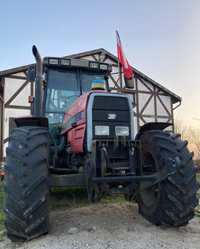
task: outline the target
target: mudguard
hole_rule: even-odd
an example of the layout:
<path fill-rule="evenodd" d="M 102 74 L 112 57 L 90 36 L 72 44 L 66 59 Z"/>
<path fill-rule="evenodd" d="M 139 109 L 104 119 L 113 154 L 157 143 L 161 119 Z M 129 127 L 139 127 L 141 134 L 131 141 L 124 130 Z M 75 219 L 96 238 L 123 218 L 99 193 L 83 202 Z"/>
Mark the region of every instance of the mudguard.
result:
<path fill-rule="evenodd" d="M 29 116 L 25 117 L 15 118 L 15 120 L 14 120 L 17 127 L 26 126 L 33 126 L 44 127 L 48 127 L 48 118 L 44 117 L 36 117 L 32 116 Z"/>
<path fill-rule="evenodd" d="M 135 140 L 139 139 L 142 133 L 149 130 L 163 130 L 171 125 L 172 125 L 172 123 L 160 122 L 152 122 L 144 124 L 142 127 L 141 126 L 138 133 L 137 134 L 135 139 L 137 139 Z"/>

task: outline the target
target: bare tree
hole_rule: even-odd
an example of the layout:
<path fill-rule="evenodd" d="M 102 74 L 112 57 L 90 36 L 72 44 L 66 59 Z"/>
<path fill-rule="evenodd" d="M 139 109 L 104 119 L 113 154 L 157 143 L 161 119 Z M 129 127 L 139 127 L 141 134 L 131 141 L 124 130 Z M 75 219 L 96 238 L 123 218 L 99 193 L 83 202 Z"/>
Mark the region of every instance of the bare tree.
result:
<path fill-rule="evenodd" d="M 195 154 L 195 157 L 199 159 L 200 159 L 200 130 L 198 129 L 190 129 L 191 138 L 191 142 L 194 146 L 195 148 L 195 152 L 194 150 Z"/>
<path fill-rule="evenodd" d="M 194 155 L 195 159 L 199 159 L 200 161 L 200 129 L 196 129 L 193 127 L 188 126 L 184 124 L 185 123 L 180 120 L 176 120 L 175 123 L 175 132 L 180 134 L 182 138 L 183 139 L 188 141 L 188 145 L 190 150 L 194 152 Z"/>
<path fill-rule="evenodd" d="M 176 133 L 181 135 L 182 139 L 184 139 L 188 140 L 190 138 L 189 131 L 190 128 L 186 125 L 180 120 L 175 120 L 174 128 L 175 132 Z"/>

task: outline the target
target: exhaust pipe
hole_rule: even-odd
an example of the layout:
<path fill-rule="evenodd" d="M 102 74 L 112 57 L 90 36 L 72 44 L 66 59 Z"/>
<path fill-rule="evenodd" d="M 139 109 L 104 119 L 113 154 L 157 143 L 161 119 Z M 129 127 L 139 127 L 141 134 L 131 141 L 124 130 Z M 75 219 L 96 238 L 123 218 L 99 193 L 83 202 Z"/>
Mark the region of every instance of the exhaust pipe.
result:
<path fill-rule="evenodd" d="M 34 106 L 33 115 L 38 117 L 42 117 L 43 115 L 42 105 L 43 97 L 43 86 L 42 88 L 43 78 L 42 76 L 43 72 L 43 64 L 42 59 L 40 55 L 36 46 L 34 45 L 33 44 L 32 51 L 32 52 L 35 58 L 36 62 L 36 72 L 35 87 L 35 91 Z"/>

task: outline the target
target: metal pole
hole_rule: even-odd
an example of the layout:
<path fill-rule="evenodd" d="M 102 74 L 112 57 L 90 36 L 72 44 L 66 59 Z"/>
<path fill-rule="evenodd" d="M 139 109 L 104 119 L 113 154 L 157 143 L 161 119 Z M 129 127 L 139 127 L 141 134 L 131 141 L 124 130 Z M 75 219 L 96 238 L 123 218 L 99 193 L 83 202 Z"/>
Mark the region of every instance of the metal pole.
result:
<path fill-rule="evenodd" d="M 118 61 L 118 67 L 119 79 L 119 83 L 121 89 L 122 87 L 122 75 L 121 66 L 119 62 L 119 59 Z"/>

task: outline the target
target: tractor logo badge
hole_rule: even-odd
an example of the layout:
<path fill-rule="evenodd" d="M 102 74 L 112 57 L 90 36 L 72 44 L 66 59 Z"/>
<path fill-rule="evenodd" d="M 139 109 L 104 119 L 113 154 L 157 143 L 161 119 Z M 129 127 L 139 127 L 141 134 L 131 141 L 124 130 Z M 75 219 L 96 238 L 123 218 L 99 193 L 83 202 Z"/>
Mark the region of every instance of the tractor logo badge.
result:
<path fill-rule="evenodd" d="M 113 113 L 109 113 L 107 118 L 110 120 L 112 120 L 116 119 L 117 115 Z"/>

